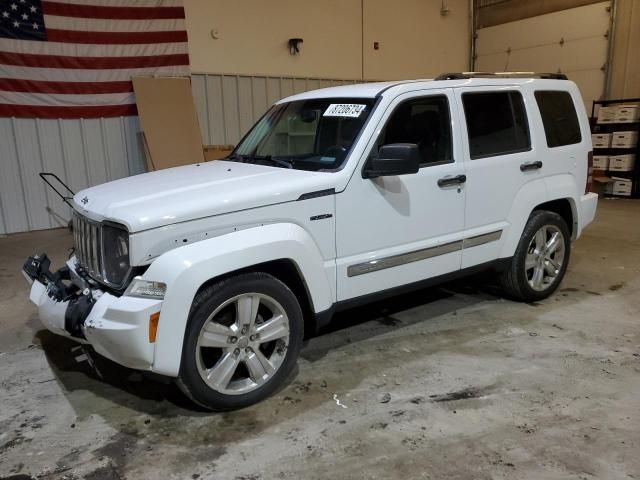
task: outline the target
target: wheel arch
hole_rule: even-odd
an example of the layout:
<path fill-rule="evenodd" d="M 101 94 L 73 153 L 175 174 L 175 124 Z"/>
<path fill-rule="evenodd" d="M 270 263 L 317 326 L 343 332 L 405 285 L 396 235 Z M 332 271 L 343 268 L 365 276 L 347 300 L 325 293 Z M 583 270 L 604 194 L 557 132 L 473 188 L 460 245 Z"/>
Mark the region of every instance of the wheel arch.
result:
<path fill-rule="evenodd" d="M 557 213 L 566 221 L 571 233 L 571 238 L 575 239 L 579 231 L 577 206 L 575 202 L 576 195 L 575 184 L 570 176 L 566 175 L 556 177 L 540 179 L 525 184 L 518 192 L 514 199 L 508 219 L 509 227 L 501 250 L 500 257 L 505 258 L 513 256 L 528 220 L 532 213 L 537 210 L 547 210 Z"/>
<path fill-rule="evenodd" d="M 305 334 L 316 331 L 316 316 L 314 310 L 308 285 L 295 261 L 290 258 L 281 258 L 248 266 L 213 277 L 204 282 L 197 290 L 194 295 L 194 298 L 203 290 L 218 281 L 245 273 L 256 272 L 266 273 L 283 282 L 293 293 L 299 301 L 303 313 Z"/>
<path fill-rule="evenodd" d="M 561 198 L 545 202 L 538 205 L 533 209 L 531 213 L 535 211 L 544 210 L 556 213 L 561 216 L 567 225 L 572 239 L 575 239 L 577 228 L 577 218 L 575 202 L 570 198 Z"/>
<path fill-rule="evenodd" d="M 312 319 L 315 314 L 329 309 L 335 300 L 330 280 L 330 270 L 325 269 L 325 263 L 318 247 L 308 232 L 298 225 L 285 223 L 267 225 L 239 231 L 181 247 L 167 252 L 154 261 L 142 278 L 167 283 L 167 292 L 161 309 L 152 370 L 161 374 L 176 377 L 179 371 L 183 343 L 189 315 L 193 301 L 198 291 L 214 282 L 231 275 L 249 271 L 258 271 L 271 274 L 289 286 L 299 300 L 306 318 Z"/>

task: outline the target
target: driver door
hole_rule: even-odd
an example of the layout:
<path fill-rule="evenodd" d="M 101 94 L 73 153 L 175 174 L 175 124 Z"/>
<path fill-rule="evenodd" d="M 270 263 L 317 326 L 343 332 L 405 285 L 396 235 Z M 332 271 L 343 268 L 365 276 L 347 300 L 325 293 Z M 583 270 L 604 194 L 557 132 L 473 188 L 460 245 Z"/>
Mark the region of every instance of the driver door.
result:
<path fill-rule="evenodd" d="M 361 160 L 345 191 L 336 196 L 337 291 L 338 301 L 345 300 L 405 285 L 459 270 L 461 266 L 461 253 L 464 224 L 465 190 L 464 166 L 460 144 L 460 133 L 454 126 L 456 104 L 451 89 L 411 93 L 400 96 L 392 102 L 377 129 L 378 136 L 371 139 L 367 157 Z M 376 155 L 380 146 L 393 143 L 416 143 L 419 147 L 422 159 L 419 173 L 366 179 L 361 174 L 370 156 Z"/>

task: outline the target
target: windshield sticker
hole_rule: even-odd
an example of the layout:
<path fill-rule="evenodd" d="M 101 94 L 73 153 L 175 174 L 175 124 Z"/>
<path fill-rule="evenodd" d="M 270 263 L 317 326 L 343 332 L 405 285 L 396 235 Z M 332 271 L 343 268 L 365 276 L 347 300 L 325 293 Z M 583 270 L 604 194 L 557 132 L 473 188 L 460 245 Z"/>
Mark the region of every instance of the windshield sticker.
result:
<path fill-rule="evenodd" d="M 366 105 L 360 104 L 330 104 L 322 116 L 329 117 L 350 117 L 355 118 L 359 117 L 366 107 Z"/>

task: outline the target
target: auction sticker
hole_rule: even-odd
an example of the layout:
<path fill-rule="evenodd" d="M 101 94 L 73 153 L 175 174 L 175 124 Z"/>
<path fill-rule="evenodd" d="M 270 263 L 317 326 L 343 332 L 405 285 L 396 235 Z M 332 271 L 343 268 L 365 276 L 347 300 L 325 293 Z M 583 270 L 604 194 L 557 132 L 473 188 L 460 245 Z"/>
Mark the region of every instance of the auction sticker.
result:
<path fill-rule="evenodd" d="M 366 107 L 366 105 L 360 104 L 330 104 L 322 116 L 329 117 L 351 117 L 355 118 L 359 117 Z"/>

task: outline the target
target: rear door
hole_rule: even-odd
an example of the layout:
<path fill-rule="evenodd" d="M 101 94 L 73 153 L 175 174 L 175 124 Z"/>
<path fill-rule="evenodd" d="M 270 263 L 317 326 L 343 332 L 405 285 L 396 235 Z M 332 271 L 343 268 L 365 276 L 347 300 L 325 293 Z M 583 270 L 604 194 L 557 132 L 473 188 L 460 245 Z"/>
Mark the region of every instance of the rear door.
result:
<path fill-rule="evenodd" d="M 546 166 L 538 161 L 538 153 L 533 146 L 530 130 L 531 104 L 518 86 L 483 87 L 457 88 L 456 96 L 461 117 L 466 176 L 465 238 L 462 255 L 462 269 L 494 260 L 499 257 L 502 243 L 510 226 L 508 220 L 515 197 L 525 184 L 541 178 Z M 541 191 L 541 198 L 545 198 L 546 192 Z"/>

